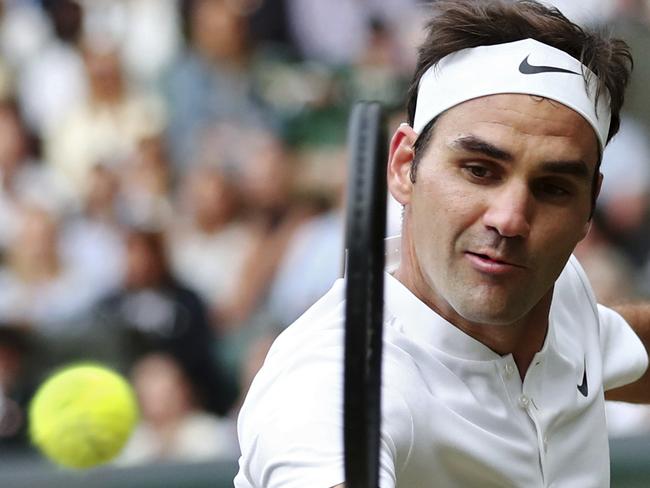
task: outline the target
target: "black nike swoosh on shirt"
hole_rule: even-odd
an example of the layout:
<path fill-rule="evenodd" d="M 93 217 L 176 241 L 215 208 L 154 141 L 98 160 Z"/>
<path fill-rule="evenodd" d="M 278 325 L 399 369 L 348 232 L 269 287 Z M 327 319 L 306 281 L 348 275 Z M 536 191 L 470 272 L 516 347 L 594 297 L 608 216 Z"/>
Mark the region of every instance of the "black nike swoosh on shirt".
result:
<path fill-rule="evenodd" d="M 565 73 L 579 75 L 581 74 L 567 69 L 557 67 L 549 66 L 538 66 L 530 65 L 528 61 L 529 55 L 521 62 L 519 66 L 519 70 L 522 74 L 529 75 L 543 73 Z"/>
<path fill-rule="evenodd" d="M 578 391 L 585 397 L 587 397 L 588 393 L 588 387 L 586 371 L 586 362 L 585 360 L 583 377 L 581 385 L 577 385 L 577 387 Z"/>

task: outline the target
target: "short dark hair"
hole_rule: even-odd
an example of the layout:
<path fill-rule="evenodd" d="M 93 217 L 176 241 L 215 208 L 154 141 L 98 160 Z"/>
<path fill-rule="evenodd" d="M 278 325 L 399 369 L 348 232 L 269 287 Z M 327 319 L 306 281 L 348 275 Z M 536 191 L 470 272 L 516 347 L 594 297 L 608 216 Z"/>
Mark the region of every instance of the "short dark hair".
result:
<path fill-rule="evenodd" d="M 468 48 L 500 44 L 528 39 L 533 39 L 561 50 L 578 60 L 595 74 L 599 81 L 596 94 L 596 100 L 605 89 L 610 93 L 611 120 L 607 142 L 617 133 L 621 123 L 621 111 L 633 64 L 629 46 L 621 39 L 611 37 L 603 30 L 583 28 L 567 19 L 558 9 L 544 5 L 533 0 L 439 0 L 433 3 L 433 15 L 426 27 L 426 38 L 419 48 L 417 65 L 408 92 L 407 106 L 408 122 L 412 127 L 415 114 L 420 79 L 428 69 L 449 54 Z M 437 119 L 433 119 L 423 129 L 414 146 L 414 159 L 411 168 L 411 180 L 414 181 L 418 162 L 428 143 Z M 598 166 L 594 175 L 594 192 L 592 200 L 592 211 L 596 198 L 596 181 L 598 177 Z"/>
<path fill-rule="evenodd" d="M 426 27 L 426 38 L 419 48 L 417 66 L 408 91 L 407 109 L 409 125 L 413 125 L 417 100 L 419 82 L 424 73 L 446 56 L 459 50 L 480 46 L 501 44 L 531 38 L 566 52 L 591 70 L 599 79 L 596 97 L 606 89 L 611 97 L 611 121 L 607 142 L 618 132 L 620 125 L 620 111 L 624 101 L 624 92 L 629 80 L 633 63 L 629 47 L 623 40 L 611 37 L 604 31 L 585 29 L 567 19 L 558 9 L 543 5 L 533 0 L 439 0 L 433 3 L 433 15 Z M 431 136 L 431 132 L 435 123 L 435 118 L 422 131 L 414 148 L 415 156 L 411 172 L 411 178 L 414 182 L 417 163 Z"/>

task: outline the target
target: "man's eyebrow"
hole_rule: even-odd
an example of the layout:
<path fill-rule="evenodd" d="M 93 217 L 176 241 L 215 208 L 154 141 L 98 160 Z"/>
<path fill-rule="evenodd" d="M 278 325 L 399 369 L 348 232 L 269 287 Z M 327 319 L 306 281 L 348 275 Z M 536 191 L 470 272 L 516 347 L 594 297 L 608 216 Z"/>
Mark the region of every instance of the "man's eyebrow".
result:
<path fill-rule="evenodd" d="M 569 160 L 565 161 L 550 161 L 544 162 L 541 166 L 542 172 L 578 176 L 580 179 L 591 180 L 591 176 L 589 167 L 583 160 Z"/>
<path fill-rule="evenodd" d="M 492 144 L 474 135 L 467 135 L 458 138 L 450 142 L 449 145 L 452 149 L 475 153 L 479 153 L 491 158 L 506 161 L 512 161 L 514 158 L 511 153 Z"/>
<path fill-rule="evenodd" d="M 514 156 L 506 150 L 498 147 L 491 143 L 474 135 L 466 135 L 453 140 L 448 144 L 452 149 L 474 153 L 479 153 L 491 158 L 507 162 L 513 162 Z M 582 179 L 591 180 L 591 173 L 588 165 L 582 160 L 559 160 L 557 161 L 549 161 L 542 163 L 541 168 L 542 172 L 576 176 Z"/>

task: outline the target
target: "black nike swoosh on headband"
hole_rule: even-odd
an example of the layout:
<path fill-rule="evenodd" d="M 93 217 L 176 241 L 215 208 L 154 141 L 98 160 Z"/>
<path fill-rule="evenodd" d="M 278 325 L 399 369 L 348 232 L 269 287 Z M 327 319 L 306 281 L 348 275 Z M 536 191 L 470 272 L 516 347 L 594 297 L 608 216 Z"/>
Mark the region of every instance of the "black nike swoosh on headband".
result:
<path fill-rule="evenodd" d="M 519 66 L 519 70 L 522 74 L 529 75 L 543 73 L 548 73 L 552 72 L 557 73 L 566 73 L 571 74 L 580 75 L 580 73 L 565 69 L 557 67 L 549 66 L 538 66 L 530 65 L 528 61 L 529 55 L 521 62 Z"/>

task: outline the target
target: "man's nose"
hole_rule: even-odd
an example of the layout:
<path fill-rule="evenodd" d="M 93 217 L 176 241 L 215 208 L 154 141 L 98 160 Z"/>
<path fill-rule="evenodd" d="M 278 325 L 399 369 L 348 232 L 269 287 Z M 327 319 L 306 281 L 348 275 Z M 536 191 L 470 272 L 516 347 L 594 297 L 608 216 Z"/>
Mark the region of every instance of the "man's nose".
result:
<path fill-rule="evenodd" d="M 512 183 L 501 187 L 491 194 L 483 218 L 484 224 L 489 228 L 494 229 L 501 237 L 527 237 L 530 233 L 531 205 L 531 200 L 532 196 L 527 186 L 519 183 Z"/>

